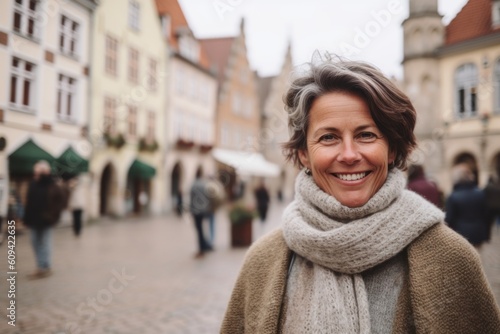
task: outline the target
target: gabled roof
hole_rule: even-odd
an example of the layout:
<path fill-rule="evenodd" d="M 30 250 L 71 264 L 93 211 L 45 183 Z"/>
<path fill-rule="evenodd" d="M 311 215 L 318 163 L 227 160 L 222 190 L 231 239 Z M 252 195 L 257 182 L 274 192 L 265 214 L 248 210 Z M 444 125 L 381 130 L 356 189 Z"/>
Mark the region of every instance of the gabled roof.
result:
<path fill-rule="evenodd" d="M 493 29 L 492 24 L 492 4 L 491 0 L 469 0 L 456 16 L 448 25 L 446 28 L 446 32 L 445 45 L 449 45 L 484 36 L 500 30 L 499 28 Z"/>
<path fill-rule="evenodd" d="M 171 22 L 170 36 L 168 36 L 168 41 L 170 45 L 175 51 L 179 51 L 178 38 L 178 31 L 186 30 L 192 33 L 188 23 L 180 5 L 177 0 L 155 0 L 158 13 L 161 15 L 169 15 Z M 202 45 L 200 45 L 200 50 L 199 61 L 200 65 L 204 68 L 209 69 L 210 65 L 208 58 L 204 49 Z"/>
<path fill-rule="evenodd" d="M 217 76 L 219 84 L 223 84 L 222 83 L 224 79 L 224 74 L 229 58 L 231 50 L 232 44 L 235 39 L 234 37 L 230 37 L 226 38 L 216 38 L 204 39 L 200 40 L 201 44 L 205 51 L 208 57 L 209 61 L 212 65 L 216 66 L 217 70 Z"/>

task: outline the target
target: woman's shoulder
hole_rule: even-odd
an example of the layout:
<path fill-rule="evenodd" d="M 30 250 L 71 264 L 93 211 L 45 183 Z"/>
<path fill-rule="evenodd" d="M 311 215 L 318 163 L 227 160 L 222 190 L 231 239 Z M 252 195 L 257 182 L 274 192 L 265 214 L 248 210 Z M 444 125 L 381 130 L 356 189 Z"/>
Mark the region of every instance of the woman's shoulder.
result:
<path fill-rule="evenodd" d="M 257 240 L 249 249 L 245 257 L 245 263 L 244 267 L 248 270 L 255 270 L 258 268 L 268 268 L 273 267 L 277 269 L 283 267 L 287 267 L 291 252 L 284 239 L 282 229 L 278 228 L 268 233 Z"/>
<path fill-rule="evenodd" d="M 459 262 L 465 266 L 472 265 L 476 266 L 480 264 L 480 259 L 477 253 L 468 241 L 443 223 L 438 223 L 425 231 L 409 245 L 408 249 L 409 257 L 409 265 L 416 261 L 423 263 L 431 267 L 435 265 L 437 269 L 442 266 L 448 267 L 455 262 Z"/>

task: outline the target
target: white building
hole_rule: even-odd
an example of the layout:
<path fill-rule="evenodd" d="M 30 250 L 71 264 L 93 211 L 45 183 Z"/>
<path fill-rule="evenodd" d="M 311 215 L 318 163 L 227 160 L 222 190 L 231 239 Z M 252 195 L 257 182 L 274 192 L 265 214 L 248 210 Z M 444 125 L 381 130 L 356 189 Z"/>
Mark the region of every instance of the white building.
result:
<path fill-rule="evenodd" d="M 0 80 L 3 84 L 0 95 L 0 171 L 2 208 L 5 208 L 7 188 L 18 194 L 20 199 L 24 202 L 28 183 L 32 176 L 33 163 L 41 159 L 47 160 L 53 164 L 53 172 L 60 176 L 83 173 L 83 185 L 88 189 L 89 181 L 86 171 L 92 147 L 88 139 L 89 56 L 91 20 L 97 2 L 88 0 L 75 0 L 71 1 L 53 0 L 38 1 L 28 0 L 5 0 L 0 2 L 0 62 L 5 65 L 0 67 Z"/>
<path fill-rule="evenodd" d="M 165 161 L 165 175 L 167 195 L 167 209 L 172 208 L 176 205 L 179 196 L 183 196 L 186 204 L 190 188 L 198 171 L 206 176 L 215 175 L 215 163 L 211 155 L 211 151 L 215 143 L 215 132 L 217 97 L 217 80 L 215 76 L 210 70 L 210 64 L 202 46 L 193 34 L 179 4 L 176 0 L 156 0 L 157 8 L 161 17 L 164 37 L 171 47 L 170 57 L 168 61 L 168 77 L 166 91 L 168 102 L 166 109 L 166 146 L 168 150 Z"/>

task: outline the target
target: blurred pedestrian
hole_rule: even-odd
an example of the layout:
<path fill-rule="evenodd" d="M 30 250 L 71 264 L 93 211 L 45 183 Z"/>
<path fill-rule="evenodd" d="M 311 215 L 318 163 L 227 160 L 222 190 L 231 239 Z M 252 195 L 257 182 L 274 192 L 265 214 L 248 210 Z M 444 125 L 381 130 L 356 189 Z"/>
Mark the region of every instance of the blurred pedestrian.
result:
<path fill-rule="evenodd" d="M 69 203 L 69 207 L 71 211 L 72 215 L 72 225 L 74 234 L 76 237 L 80 236 L 81 231 L 82 227 L 82 220 L 83 210 L 85 207 L 85 199 L 83 185 L 78 176 L 69 180 L 70 198 Z"/>
<path fill-rule="evenodd" d="M 209 238 L 210 246 L 214 249 L 215 235 L 215 213 L 225 200 L 225 191 L 223 186 L 214 176 L 210 176 L 207 181 L 205 187 L 205 191 L 209 200 L 210 204 L 209 212 L 207 214 L 208 219 L 209 223 Z"/>
<path fill-rule="evenodd" d="M 176 196 L 176 213 L 178 217 L 181 217 L 183 213 L 184 210 L 183 205 L 183 193 L 181 189 L 179 188 L 175 196 Z"/>
<path fill-rule="evenodd" d="M 59 220 L 61 213 L 67 202 L 65 192 L 61 184 L 59 184 L 51 174 L 51 169 L 50 165 L 47 161 L 43 160 L 36 163 L 33 168 L 34 174 L 33 180 L 30 184 L 28 190 L 24 215 L 24 224 L 31 229 L 31 237 L 37 265 L 37 270 L 33 273 L 29 275 L 29 278 L 42 278 L 51 275 L 51 268 L 52 228 Z"/>
<path fill-rule="evenodd" d="M 195 258 L 202 258 L 206 252 L 212 250 L 212 247 L 204 235 L 203 222 L 205 218 L 207 218 L 212 211 L 210 199 L 206 190 L 207 183 L 205 179 L 203 179 L 201 171 L 196 172 L 196 178 L 190 190 L 190 211 L 193 217 L 198 241 L 198 252 L 196 253 Z"/>
<path fill-rule="evenodd" d="M 486 186 L 484 190 L 485 191 L 487 206 L 493 213 L 496 217 L 497 225 L 500 225 L 500 170 L 495 173 L 497 174 L 490 177 Z"/>
<path fill-rule="evenodd" d="M 264 223 L 266 219 L 269 206 L 270 198 L 269 193 L 265 185 L 264 180 L 261 179 L 259 184 L 258 186 L 254 191 L 254 195 L 256 200 L 258 213 L 261 222 Z"/>
<path fill-rule="evenodd" d="M 453 189 L 446 202 L 446 216 L 445 220 L 451 228 L 468 240 L 476 249 L 480 250 L 482 244 L 490 240 L 491 234 L 491 229 L 494 218 L 493 213 L 487 208 L 485 192 L 477 187 L 475 177 L 470 167 L 466 164 L 458 164 L 452 168 Z"/>
<path fill-rule="evenodd" d="M 411 165 L 408 169 L 408 183 L 407 188 L 412 191 L 420 195 L 433 204 L 439 208 L 443 208 L 442 192 L 439 189 L 436 183 L 431 181 L 426 178 L 424 168 L 422 165 Z"/>

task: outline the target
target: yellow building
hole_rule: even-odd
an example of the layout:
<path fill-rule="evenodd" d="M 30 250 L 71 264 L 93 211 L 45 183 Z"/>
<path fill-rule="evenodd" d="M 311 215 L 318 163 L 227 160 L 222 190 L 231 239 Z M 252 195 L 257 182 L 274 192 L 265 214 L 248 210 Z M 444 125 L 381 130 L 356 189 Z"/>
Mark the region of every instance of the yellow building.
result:
<path fill-rule="evenodd" d="M 129 214 L 152 213 L 161 213 L 165 206 L 165 183 L 163 178 L 162 167 L 165 150 L 164 114 L 166 102 L 165 87 L 168 75 L 166 70 L 168 47 L 162 36 L 162 29 L 154 1 L 144 0 L 116 1 L 107 0 L 101 2 L 96 12 L 93 26 L 92 41 L 90 134 L 94 150 L 90 167 L 93 181 L 91 211 L 92 216 L 109 215 L 121 216 Z"/>
<path fill-rule="evenodd" d="M 416 132 L 420 147 L 414 159 L 425 166 L 429 175 L 439 183 L 447 194 L 452 188 L 450 170 L 453 165 L 462 162 L 470 163 L 476 172 L 479 184 L 483 186 L 489 177 L 498 173 L 500 165 L 500 1 L 480 0 L 470 0 L 447 26 L 442 25 L 441 17 L 437 11 L 437 0 L 416 1 L 410 0 L 410 16 L 403 22 L 404 34 L 404 74 L 405 88 L 414 103 L 418 113 L 418 120 Z"/>

